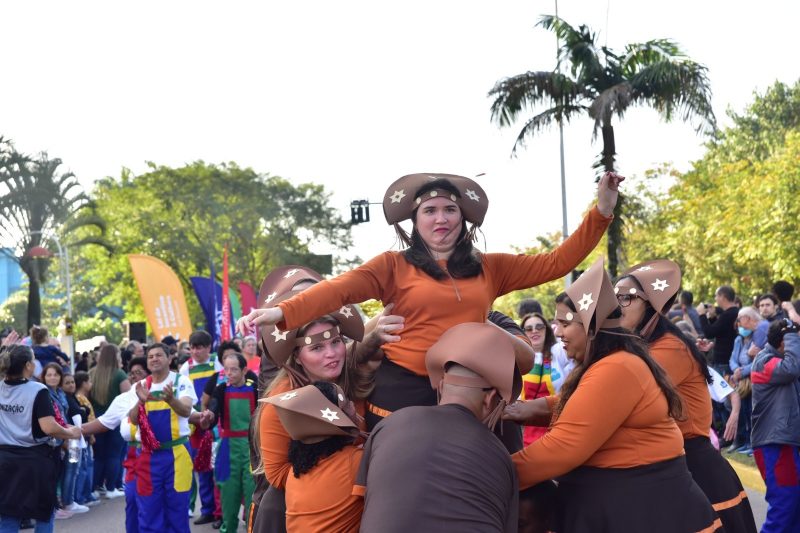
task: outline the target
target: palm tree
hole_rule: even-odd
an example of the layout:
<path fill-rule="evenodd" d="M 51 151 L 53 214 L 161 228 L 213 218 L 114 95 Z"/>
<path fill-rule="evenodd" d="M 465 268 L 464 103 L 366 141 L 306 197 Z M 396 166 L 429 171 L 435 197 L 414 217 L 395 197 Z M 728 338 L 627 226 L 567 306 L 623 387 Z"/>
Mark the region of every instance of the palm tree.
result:
<path fill-rule="evenodd" d="M 49 260 L 40 254 L 28 253 L 49 244 L 55 234 L 68 246 L 76 247 L 89 244 L 96 244 L 111 249 L 104 237 L 105 225 L 102 219 L 95 214 L 93 204 L 83 191 L 73 173 L 59 171 L 62 161 L 57 158 L 51 159 L 44 151 L 33 159 L 16 151 L 10 142 L 0 137 L 0 240 L 14 244 L 19 255 L 14 257 L 29 280 L 27 327 L 41 323 L 40 284 L 45 281 Z"/>
<path fill-rule="evenodd" d="M 491 119 L 502 127 L 511 126 L 523 112 L 527 113 L 540 104 L 551 106 L 527 119 L 514 144 L 512 155 L 531 137 L 555 121 L 562 122 L 587 113 L 594 120 L 593 141 L 601 131 L 603 146 L 597 166 L 604 171 L 614 171 L 616 149 L 612 121 L 614 115 L 621 119 L 631 106 L 648 105 L 658 111 L 667 122 L 676 116 L 684 121 L 694 121 L 697 133 L 711 134 L 717 129 L 711 103 L 711 93 L 706 67 L 690 60 L 672 40 L 660 39 L 626 45 L 621 54 L 604 46 L 598 47 L 595 34 L 585 24 L 576 29 L 558 17 L 544 15 L 537 25 L 555 33 L 560 43 L 557 70 L 529 72 L 498 81 L 488 94 L 492 98 Z M 622 197 L 620 197 L 613 222 L 608 233 L 608 265 L 612 275 L 616 275 L 622 241 Z M 560 73 L 560 65 L 567 66 L 567 74 Z"/>

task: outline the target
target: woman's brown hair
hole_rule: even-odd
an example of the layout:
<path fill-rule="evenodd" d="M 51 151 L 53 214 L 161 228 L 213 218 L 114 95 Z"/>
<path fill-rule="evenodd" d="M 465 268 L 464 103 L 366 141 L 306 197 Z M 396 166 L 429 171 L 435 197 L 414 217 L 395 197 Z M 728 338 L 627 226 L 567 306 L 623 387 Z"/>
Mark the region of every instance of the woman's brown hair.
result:
<path fill-rule="evenodd" d="M 101 348 L 97 358 L 97 365 L 89 371 L 91 379 L 93 383 L 91 394 L 92 399 L 98 404 L 102 406 L 108 404 L 114 398 L 109 398 L 111 391 L 111 385 L 113 378 L 119 367 L 118 359 L 119 355 L 119 349 L 116 345 L 110 344 L 106 344 Z"/>

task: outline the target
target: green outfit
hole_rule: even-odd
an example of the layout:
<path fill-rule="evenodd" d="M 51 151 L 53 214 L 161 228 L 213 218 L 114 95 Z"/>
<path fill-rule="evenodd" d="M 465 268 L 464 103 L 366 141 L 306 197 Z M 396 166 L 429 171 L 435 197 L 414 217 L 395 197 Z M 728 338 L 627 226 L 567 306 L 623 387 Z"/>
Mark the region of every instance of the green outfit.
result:
<path fill-rule="evenodd" d="M 217 448 L 214 476 L 220 487 L 223 522 L 220 531 L 233 533 L 237 531 L 239 521 L 238 516 L 240 505 L 244 502 L 244 509 L 249 510 L 252 496 L 255 486 L 250 466 L 248 432 L 250 421 L 258 399 L 257 378 L 252 372 L 247 372 L 243 386 L 235 387 L 226 382 L 217 386 L 211 401 L 211 409 L 218 418 L 220 438 Z"/>

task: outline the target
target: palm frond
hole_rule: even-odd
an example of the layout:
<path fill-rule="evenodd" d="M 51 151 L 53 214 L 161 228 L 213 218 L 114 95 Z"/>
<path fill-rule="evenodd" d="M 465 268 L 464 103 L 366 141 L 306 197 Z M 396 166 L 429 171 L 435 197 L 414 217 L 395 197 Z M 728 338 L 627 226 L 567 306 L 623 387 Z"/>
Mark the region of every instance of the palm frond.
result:
<path fill-rule="evenodd" d="M 684 121 L 693 122 L 698 133 L 713 134 L 716 130 L 716 121 L 711 102 L 712 95 L 706 67 L 688 59 L 658 61 L 643 68 L 630 79 L 633 90 L 633 99 L 637 104 L 649 105 L 658 111 L 666 121 L 670 121 L 676 114 Z"/>
<path fill-rule="evenodd" d="M 518 148 L 524 148 L 527 138 L 531 137 L 536 133 L 549 126 L 555 121 L 568 122 L 574 116 L 586 112 L 587 107 L 580 105 L 562 105 L 551 108 L 536 115 L 527 121 L 516 138 L 512 151 L 512 157 L 516 156 Z"/>
<path fill-rule="evenodd" d="M 489 91 L 488 96 L 494 98 L 491 108 L 491 119 L 500 126 L 508 126 L 514 123 L 521 112 L 531 110 L 538 104 L 546 102 L 557 105 L 571 105 L 585 97 L 585 88 L 568 77 L 560 73 L 539 71 L 526 73 L 501 80 Z"/>
<path fill-rule="evenodd" d="M 642 43 L 633 43 L 626 45 L 624 54 L 619 57 L 619 64 L 622 75 L 626 78 L 630 78 L 643 68 L 656 63 L 667 60 L 680 59 L 685 59 L 685 55 L 676 42 L 668 39 L 655 39 Z"/>
<path fill-rule="evenodd" d="M 569 64 L 571 74 L 577 80 L 585 81 L 597 78 L 602 75 L 603 68 L 596 42 L 596 34 L 592 32 L 588 26 L 582 24 L 577 30 L 562 19 L 551 15 L 545 15 L 540 18 L 538 25 L 556 34 L 560 44 L 558 58 L 559 66 L 565 62 Z"/>
<path fill-rule="evenodd" d="M 114 249 L 112 245 L 108 241 L 102 237 L 96 236 L 87 236 L 70 243 L 69 242 L 69 246 L 74 247 L 79 247 L 91 244 L 101 246 L 110 253 L 112 253 Z"/>

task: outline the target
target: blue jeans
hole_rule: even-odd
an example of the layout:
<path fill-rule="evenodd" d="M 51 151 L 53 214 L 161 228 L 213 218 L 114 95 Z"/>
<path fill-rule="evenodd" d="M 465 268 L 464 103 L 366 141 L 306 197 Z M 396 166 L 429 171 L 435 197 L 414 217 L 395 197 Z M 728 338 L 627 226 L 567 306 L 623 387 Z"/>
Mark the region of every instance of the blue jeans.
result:
<path fill-rule="evenodd" d="M 93 489 L 93 470 L 94 460 L 91 447 L 89 445 L 81 451 L 81 460 L 75 487 L 75 501 L 81 505 L 93 500 L 91 493 Z"/>
<path fill-rule="evenodd" d="M 19 533 L 21 522 L 20 518 L 3 515 L 0 515 L 0 533 Z M 54 527 L 54 515 L 51 515 L 50 520 L 46 522 L 36 520 L 35 525 L 34 533 L 53 533 Z"/>
<path fill-rule="evenodd" d="M 75 492 L 76 482 L 80 465 L 80 460 L 76 463 L 71 463 L 65 457 L 63 465 L 64 467 L 60 481 L 61 493 L 61 499 L 62 503 L 65 507 L 71 505 L 75 499 Z"/>
<path fill-rule="evenodd" d="M 94 482 L 94 487 L 98 487 L 105 486 L 107 490 L 114 490 L 122 464 L 122 451 L 125 447 L 125 442 L 118 431 L 109 431 L 95 435 L 94 456 L 95 461 L 93 474 Z"/>

